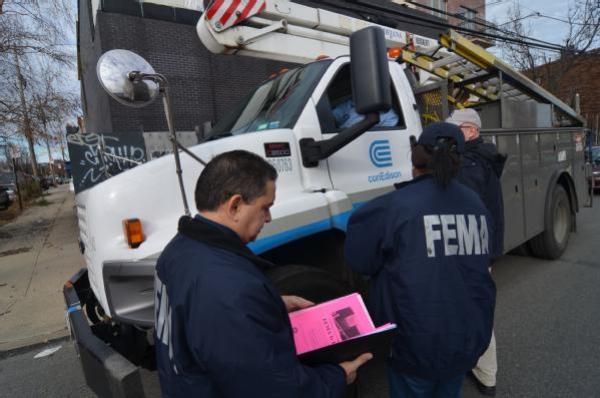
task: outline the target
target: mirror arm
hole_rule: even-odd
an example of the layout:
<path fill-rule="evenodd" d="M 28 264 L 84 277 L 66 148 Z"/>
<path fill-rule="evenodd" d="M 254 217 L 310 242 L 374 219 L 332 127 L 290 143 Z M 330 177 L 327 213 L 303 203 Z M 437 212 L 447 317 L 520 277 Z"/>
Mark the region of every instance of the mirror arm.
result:
<path fill-rule="evenodd" d="M 165 81 L 160 86 L 163 93 L 163 103 L 171 140 L 172 143 L 173 153 L 176 165 L 176 172 L 183 202 L 185 215 L 191 216 L 186 196 L 182 175 L 181 163 L 179 153 L 179 144 L 177 140 L 172 117 L 170 94 L 169 85 Z"/>
<path fill-rule="evenodd" d="M 163 102 L 165 114 L 169 131 L 169 137 L 171 141 L 176 167 L 176 172 L 183 202 L 185 215 L 191 216 L 185 192 L 182 174 L 181 162 L 179 152 L 180 148 L 184 152 L 206 167 L 206 163 L 182 145 L 178 140 L 174 126 L 170 92 L 170 87 L 166 78 L 162 75 L 157 73 L 149 74 L 136 71 L 128 72 L 128 78 L 131 80 L 150 80 L 158 84 L 163 97 Z"/>
<path fill-rule="evenodd" d="M 176 142 L 180 150 L 185 153 L 204 166 L 208 165 L 207 164 L 207 163 L 190 151 L 178 141 L 176 141 Z"/>
<path fill-rule="evenodd" d="M 308 168 L 311 167 L 317 167 L 320 160 L 327 158 L 340 149 L 354 140 L 375 125 L 381 120 L 378 112 L 374 112 L 366 114 L 364 119 L 348 127 L 332 138 L 320 141 L 316 141 L 312 138 L 304 138 L 299 141 L 302 157 L 303 166 Z"/>

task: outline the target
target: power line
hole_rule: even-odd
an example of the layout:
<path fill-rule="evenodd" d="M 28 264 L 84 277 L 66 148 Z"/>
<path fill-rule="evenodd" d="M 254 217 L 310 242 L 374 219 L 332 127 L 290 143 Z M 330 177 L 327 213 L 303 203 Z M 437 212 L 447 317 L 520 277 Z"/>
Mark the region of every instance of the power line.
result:
<path fill-rule="evenodd" d="M 509 20 L 500 24 L 497 25 L 500 26 L 501 26 L 521 20 L 534 16 L 540 16 L 541 14 L 537 12 L 534 12 L 525 16 Z"/>
<path fill-rule="evenodd" d="M 543 14 L 542 14 L 538 12 L 537 15 L 540 17 L 554 20 L 569 24 L 581 26 L 597 26 L 597 24 L 583 23 L 574 22 L 565 20 L 563 20 L 559 18 L 554 17 Z"/>
<path fill-rule="evenodd" d="M 442 10 L 417 3 L 410 3 L 415 5 L 435 12 L 439 12 L 448 16 L 450 16 L 488 28 L 510 36 L 514 36 L 518 38 L 532 40 L 544 44 L 544 45 L 556 47 L 555 49 L 559 51 L 563 49 L 563 47 L 555 43 L 548 42 L 531 37 L 516 34 L 513 32 L 504 30 L 497 27 L 498 26 L 491 25 L 487 23 L 472 19 L 469 19 L 459 14 L 453 14 Z M 494 37 L 494 35 L 489 33 L 481 32 L 474 30 L 470 30 L 484 36 Z M 452 25 L 447 25 L 455 28 L 458 30 L 469 30 L 458 26 L 455 27 Z M 512 39 L 505 38 L 501 38 L 498 40 L 505 41 L 509 41 Z M 521 42 L 517 44 L 524 44 Z"/>
<path fill-rule="evenodd" d="M 552 43 L 526 36 L 518 35 L 510 31 L 506 31 L 495 26 L 476 20 L 466 18 L 459 14 L 453 14 L 433 7 L 411 2 L 414 5 L 435 12 L 450 16 L 488 28 L 513 37 L 514 35 L 515 39 L 499 36 L 495 34 L 485 32 L 481 32 L 476 30 L 452 25 L 447 23 L 441 23 L 441 25 L 465 32 L 475 36 L 486 37 L 493 38 L 503 42 L 513 42 L 517 44 L 527 45 L 533 47 L 559 51 L 564 50 L 564 47 L 555 43 Z M 537 42 L 542 44 L 531 43 L 531 41 Z"/>
<path fill-rule="evenodd" d="M 422 27 L 439 31 L 445 28 L 453 29 L 459 32 L 473 36 L 496 40 L 500 42 L 512 43 L 558 52 L 564 51 L 564 47 L 551 43 L 545 43 L 536 39 L 531 39 L 542 43 L 542 44 L 475 30 L 467 28 L 455 26 L 448 23 L 439 18 L 431 17 L 424 13 L 419 11 L 414 11 L 410 13 L 404 13 L 405 7 L 397 6 L 390 8 L 389 3 L 382 1 L 368 1 L 355 0 L 348 3 L 335 0 L 322 0 L 318 2 L 297 0 L 300 4 L 317 5 L 320 7 L 333 7 L 333 9 L 338 11 L 343 10 L 350 13 L 346 15 L 352 16 L 382 25 L 397 29 L 399 23 L 405 23 L 417 27 Z M 508 36 L 512 34 L 509 32 L 501 32 Z"/>
<path fill-rule="evenodd" d="M 485 3 L 477 7 L 473 8 L 475 10 L 485 7 L 489 7 L 495 5 L 496 5 L 504 3 L 504 0 L 499 0 L 492 3 L 486 4 Z"/>

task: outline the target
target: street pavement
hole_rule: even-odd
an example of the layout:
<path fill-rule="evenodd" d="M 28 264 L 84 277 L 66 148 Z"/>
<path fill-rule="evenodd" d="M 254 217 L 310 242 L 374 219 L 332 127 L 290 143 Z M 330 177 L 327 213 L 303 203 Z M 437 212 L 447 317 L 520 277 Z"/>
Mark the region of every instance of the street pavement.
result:
<path fill-rule="evenodd" d="M 600 398 L 600 310 L 600 210 L 597 194 L 595 209 L 581 209 L 578 219 L 578 232 L 571 235 L 568 249 L 560 260 L 549 261 L 528 257 L 506 255 L 495 265 L 494 274 L 498 290 L 496 314 L 496 330 L 499 366 L 497 398 Z M 46 345 L 0 353 L 0 397 L 90 397 L 94 394 L 86 386 L 75 349 L 68 338 Z M 377 365 L 365 368 L 360 377 L 359 394 L 361 398 L 387 398 L 384 366 Z M 144 371 L 142 376 L 148 397 L 159 397 L 156 373 Z M 471 380 L 465 380 L 463 398 L 480 397 Z M 49 357 L 34 359 L 34 355 L 44 349 L 60 344 L 61 350 Z M 64 281 L 60 279 L 54 287 L 57 292 Z M 4 316 L 1 330 L 4 335 Z M 58 317 L 62 320 L 62 310 Z"/>
<path fill-rule="evenodd" d="M 84 264 L 77 243 L 78 230 L 74 206 L 74 197 L 67 184 L 63 184 L 49 190 L 44 198 L 48 205 L 28 207 L 14 222 L 0 226 L 0 352 L 43 342 L 67 335 L 62 285 Z"/>

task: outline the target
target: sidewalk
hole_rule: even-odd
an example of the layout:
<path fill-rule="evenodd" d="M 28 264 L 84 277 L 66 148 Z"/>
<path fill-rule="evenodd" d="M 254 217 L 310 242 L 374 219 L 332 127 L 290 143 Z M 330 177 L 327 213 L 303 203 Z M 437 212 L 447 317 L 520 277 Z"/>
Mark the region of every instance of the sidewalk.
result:
<path fill-rule="evenodd" d="M 77 221 L 74 208 L 74 194 L 69 192 L 68 185 L 64 184 L 50 190 L 45 199 L 51 204 L 30 207 L 13 222 L 0 227 L 0 325 L 0 352 L 31 345 L 67 335 L 64 301 L 62 294 L 63 285 L 84 263 L 77 244 L 78 234 Z"/>

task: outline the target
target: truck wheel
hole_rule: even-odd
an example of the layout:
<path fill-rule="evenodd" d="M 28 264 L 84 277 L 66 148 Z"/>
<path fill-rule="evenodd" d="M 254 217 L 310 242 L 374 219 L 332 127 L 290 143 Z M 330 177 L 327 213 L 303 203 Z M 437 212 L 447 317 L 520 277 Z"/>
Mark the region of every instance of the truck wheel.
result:
<path fill-rule="evenodd" d="M 534 255 L 541 258 L 553 260 L 559 258 L 563 253 L 567 246 L 572 225 L 572 214 L 567 193 L 561 184 L 557 184 L 552 194 L 549 211 L 546 212 L 544 221 L 545 229 L 542 233 L 535 237 L 530 242 L 530 247 Z"/>
<path fill-rule="evenodd" d="M 321 269 L 315 267 L 302 265 L 286 265 L 275 267 L 267 271 L 267 274 L 279 290 L 282 295 L 296 295 L 307 299 L 316 303 L 327 301 L 342 296 L 346 295 L 352 292 L 351 288 L 345 283 L 330 273 Z"/>

